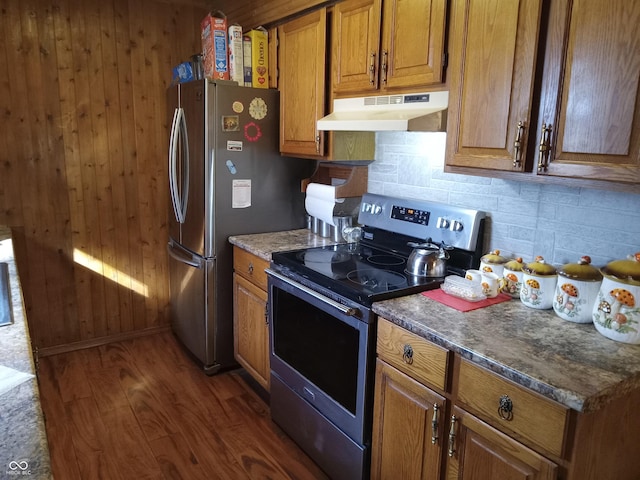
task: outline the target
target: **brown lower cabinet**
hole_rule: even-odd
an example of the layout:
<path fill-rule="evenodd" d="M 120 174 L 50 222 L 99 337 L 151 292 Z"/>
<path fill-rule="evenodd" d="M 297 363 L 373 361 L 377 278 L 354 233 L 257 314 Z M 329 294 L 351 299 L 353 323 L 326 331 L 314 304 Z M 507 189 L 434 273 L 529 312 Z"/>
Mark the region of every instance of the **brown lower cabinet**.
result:
<path fill-rule="evenodd" d="M 640 478 L 640 463 L 635 432 L 640 431 L 640 424 L 633 412 L 640 399 L 639 388 L 591 413 L 577 412 L 512 382 L 379 317 L 374 408 L 371 479 L 474 480 L 614 480 Z"/>
<path fill-rule="evenodd" d="M 238 247 L 234 247 L 233 307 L 234 335 L 234 355 L 239 364 L 263 387 L 268 391 L 270 386 L 269 343 L 267 305 L 267 278 L 265 270 L 268 266 L 268 262 Z"/>
<path fill-rule="evenodd" d="M 445 411 L 445 398 L 432 390 L 380 360 L 376 361 L 376 379 L 372 460 L 372 479 L 432 479 L 439 478 L 442 455 L 442 439 L 444 435 Z"/>

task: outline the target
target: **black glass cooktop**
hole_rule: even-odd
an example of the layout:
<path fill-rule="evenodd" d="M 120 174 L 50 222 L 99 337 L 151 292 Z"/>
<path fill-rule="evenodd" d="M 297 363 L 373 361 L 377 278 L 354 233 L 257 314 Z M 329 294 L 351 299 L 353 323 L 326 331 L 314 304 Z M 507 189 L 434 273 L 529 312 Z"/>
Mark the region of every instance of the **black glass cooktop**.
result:
<path fill-rule="evenodd" d="M 354 243 L 312 248 L 294 251 L 272 253 L 272 262 L 281 272 L 297 274 L 336 293 L 369 306 L 372 302 L 436 288 L 441 284 L 444 278 L 419 277 L 406 273 L 406 258 L 402 256 L 360 243 Z"/>

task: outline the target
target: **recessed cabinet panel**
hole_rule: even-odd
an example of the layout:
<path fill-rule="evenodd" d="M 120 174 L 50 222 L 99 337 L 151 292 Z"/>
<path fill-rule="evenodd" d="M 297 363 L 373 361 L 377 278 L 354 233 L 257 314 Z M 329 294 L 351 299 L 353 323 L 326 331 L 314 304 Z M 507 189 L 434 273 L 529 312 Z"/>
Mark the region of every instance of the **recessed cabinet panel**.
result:
<path fill-rule="evenodd" d="M 375 395 L 371 479 L 439 479 L 443 446 L 446 442 L 445 433 L 446 414 L 444 398 L 378 359 L 376 369 L 376 391 Z"/>
<path fill-rule="evenodd" d="M 334 61 L 333 71 L 334 79 L 334 91 L 338 92 L 365 91 L 369 90 L 374 91 L 378 88 L 378 52 L 380 40 L 380 24 L 381 0 L 351 0 L 339 3 L 334 7 L 332 35 L 339 46 L 333 49 Z"/>
<path fill-rule="evenodd" d="M 473 0 L 456 4 L 455 26 L 452 42 L 453 57 L 448 132 L 448 165 L 515 171 L 523 170 L 532 106 L 532 95 L 536 64 L 536 53 L 541 15 L 541 2 L 537 0 L 529 1 L 500 0 L 489 2 Z M 516 151 L 516 138 L 520 143 Z"/>
<path fill-rule="evenodd" d="M 449 464 L 446 478 L 450 480 L 456 479 L 463 480 L 492 480 L 499 479 L 522 480 L 553 480 L 557 478 L 557 465 L 461 409 L 456 407 L 453 411 L 453 426 L 448 425 L 451 441 L 449 445 Z"/>
<path fill-rule="evenodd" d="M 540 121 L 550 128 L 551 153 L 548 159 L 540 159 L 539 174 L 605 179 L 631 183 L 640 182 L 640 51 L 640 3 L 622 0 L 602 1 L 575 0 L 556 6 L 560 19 L 568 18 L 565 55 L 556 75 L 545 75 L 543 86 L 543 113 Z M 563 38 L 551 38 L 549 44 L 549 58 L 546 64 L 546 72 L 553 73 L 550 62 L 561 54 Z"/>
<path fill-rule="evenodd" d="M 381 88 L 393 89 L 407 87 L 416 87 L 442 82 L 444 67 L 443 62 L 446 13 L 446 0 L 385 0 L 383 14 L 383 36 L 381 58 Z"/>
<path fill-rule="evenodd" d="M 461 148 L 490 148 L 508 151 L 510 147 L 507 141 L 508 124 L 512 94 L 517 34 L 518 3 L 508 0 L 490 9 L 485 5 L 472 3 L 469 8 L 468 33 L 469 40 L 467 45 L 463 68 L 465 77 L 462 90 L 463 107 L 461 118 Z M 478 122 L 478 112 L 491 112 L 491 122 Z M 482 42 L 473 41 L 482 38 Z"/>
<path fill-rule="evenodd" d="M 278 28 L 279 51 L 278 56 L 279 75 L 278 84 L 280 91 L 280 153 L 301 156 L 321 157 L 324 153 L 324 134 L 318 131 L 316 127 L 317 120 L 325 115 L 326 24 L 326 9 L 320 9 L 283 25 Z"/>

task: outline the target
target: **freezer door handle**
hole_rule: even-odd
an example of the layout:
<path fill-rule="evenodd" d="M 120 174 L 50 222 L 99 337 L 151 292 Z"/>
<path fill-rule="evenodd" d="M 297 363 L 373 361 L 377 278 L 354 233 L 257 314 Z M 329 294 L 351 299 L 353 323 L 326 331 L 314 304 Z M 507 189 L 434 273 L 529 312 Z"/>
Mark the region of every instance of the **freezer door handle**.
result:
<path fill-rule="evenodd" d="M 204 261 L 198 256 L 189 252 L 177 244 L 172 240 L 170 240 L 167 245 L 167 250 L 170 256 L 176 260 L 180 262 L 196 268 L 203 268 Z"/>

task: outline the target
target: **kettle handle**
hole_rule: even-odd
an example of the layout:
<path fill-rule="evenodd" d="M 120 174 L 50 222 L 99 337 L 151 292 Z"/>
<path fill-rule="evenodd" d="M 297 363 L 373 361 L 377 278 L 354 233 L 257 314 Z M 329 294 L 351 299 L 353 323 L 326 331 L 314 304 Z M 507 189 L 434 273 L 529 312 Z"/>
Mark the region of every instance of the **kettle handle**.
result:
<path fill-rule="evenodd" d="M 438 245 L 433 243 L 429 241 L 423 243 L 419 243 L 411 241 L 406 243 L 407 245 L 414 248 L 426 248 L 433 249 L 448 250 L 452 250 L 454 247 L 443 242 Z"/>
<path fill-rule="evenodd" d="M 439 246 L 435 244 L 430 242 L 430 241 L 422 243 L 419 243 L 411 241 L 406 243 L 408 244 L 407 245 L 414 248 L 422 248 L 437 249 L 441 248 Z"/>

